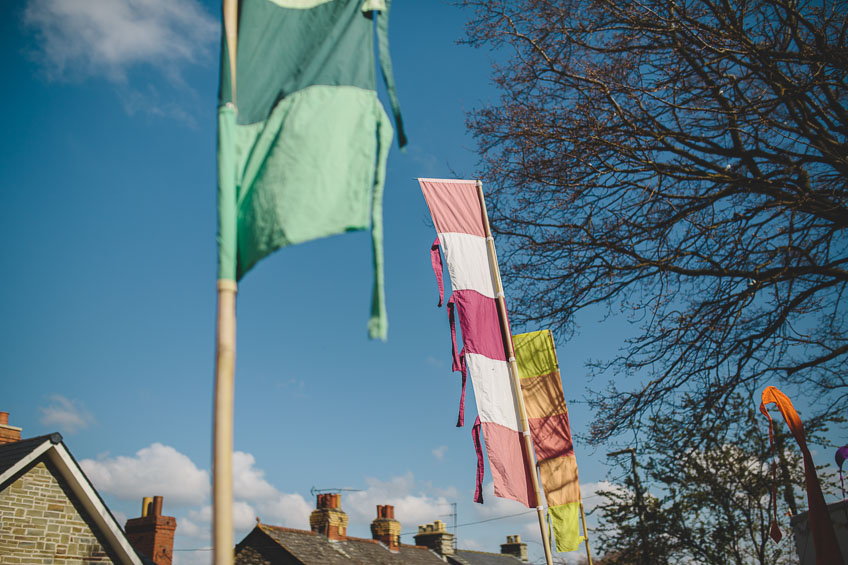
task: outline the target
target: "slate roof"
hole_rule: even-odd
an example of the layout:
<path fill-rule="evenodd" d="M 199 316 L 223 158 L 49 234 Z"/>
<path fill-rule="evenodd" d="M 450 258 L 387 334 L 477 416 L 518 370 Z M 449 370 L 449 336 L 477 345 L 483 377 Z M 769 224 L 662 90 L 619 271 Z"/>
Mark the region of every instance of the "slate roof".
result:
<path fill-rule="evenodd" d="M 399 552 L 393 552 L 380 542 L 370 539 L 348 537 L 340 541 L 331 541 L 325 536 L 309 531 L 278 527 L 259 523 L 236 547 L 236 563 L 245 565 L 267 561 L 285 563 L 299 563 L 306 565 L 444 565 L 445 561 L 425 547 L 401 544 Z M 264 559 L 254 555 L 257 547 L 264 551 Z M 276 547 L 266 544 L 269 539 Z"/>
<path fill-rule="evenodd" d="M 457 549 L 454 555 L 448 557 L 448 562 L 458 565 L 516 565 L 523 562 L 515 556 L 505 554 L 484 552 L 461 549 Z"/>
<path fill-rule="evenodd" d="M 58 433 L 41 436 L 0 445 L 0 476 L 13 467 L 47 440 L 50 440 L 52 444 L 56 444 L 62 441 L 62 436 Z"/>

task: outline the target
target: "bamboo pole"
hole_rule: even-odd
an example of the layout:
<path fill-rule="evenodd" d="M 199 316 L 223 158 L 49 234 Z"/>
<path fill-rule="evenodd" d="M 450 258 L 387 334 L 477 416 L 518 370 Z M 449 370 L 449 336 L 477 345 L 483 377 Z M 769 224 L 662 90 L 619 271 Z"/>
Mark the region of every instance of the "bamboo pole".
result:
<path fill-rule="evenodd" d="M 234 280 L 218 280 L 218 300 L 216 362 L 216 376 L 214 414 L 213 481 L 213 565 L 231 565 L 233 561 L 232 492 L 233 411 L 235 346 L 236 329 L 235 306 L 237 286 Z"/>
<path fill-rule="evenodd" d="M 579 505 L 582 523 L 584 535 L 584 540 L 588 562 L 588 565 L 592 565 L 592 560 L 589 543 L 588 537 L 588 533 L 585 516 L 583 503 L 581 498 Z"/>
<path fill-rule="evenodd" d="M 223 11 L 224 29 L 228 47 L 228 55 L 231 83 L 231 91 L 232 101 L 235 106 L 236 100 L 237 44 L 238 16 L 238 0 L 223 0 Z"/>
<path fill-rule="evenodd" d="M 508 323 L 503 287 L 482 188 L 482 182 L 478 180 L 476 184 L 482 212 L 489 259 L 494 278 L 497 307 L 508 360 L 513 391 L 516 401 L 525 448 L 527 456 L 525 463 L 531 478 L 536 500 L 536 507 L 547 565 L 552 565 L 552 557 L 544 510 L 542 503 L 542 495 L 536 470 L 535 454 L 532 443 L 530 431 L 521 389 L 511 332 Z"/>
<path fill-rule="evenodd" d="M 218 295 L 218 305 L 216 331 L 216 374 L 213 424 L 213 565 L 233 565 L 233 503 L 232 474 L 234 379 L 236 340 L 236 304 L 237 284 L 235 280 L 219 279 L 217 283 Z M 223 25 L 227 44 L 233 105 L 236 99 L 236 71 L 238 0 L 222 0 Z"/>

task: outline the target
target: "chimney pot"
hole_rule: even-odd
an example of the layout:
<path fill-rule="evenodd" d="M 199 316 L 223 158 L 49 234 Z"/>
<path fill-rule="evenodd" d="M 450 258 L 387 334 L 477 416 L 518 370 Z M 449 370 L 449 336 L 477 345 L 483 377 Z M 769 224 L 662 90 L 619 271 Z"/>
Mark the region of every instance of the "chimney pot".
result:
<path fill-rule="evenodd" d="M 377 505 L 377 516 L 371 524 L 372 539 L 380 542 L 387 546 L 389 550 L 395 552 L 399 551 L 400 543 L 401 524 L 394 518 L 394 508 L 390 505 Z"/>
<path fill-rule="evenodd" d="M 507 541 L 505 544 L 501 544 L 501 554 L 513 555 L 515 557 L 524 562 L 528 562 L 527 544 L 522 542 L 519 534 L 507 536 Z"/>
<path fill-rule="evenodd" d="M 141 517 L 147 517 L 150 513 L 153 501 L 153 497 L 144 497 L 142 501 Z"/>
<path fill-rule="evenodd" d="M 9 412 L 0 412 L 0 445 L 16 442 L 21 440 L 21 428 L 8 425 Z"/>
<path fill-rule="evenodd" d="M 144 497 L 142 503 L 142 513 L 141 517 L 130 519 L 126 521 L 125 530 L 127 539 L 136 550 L 149 558 L 157 565 L 172 565 L 174 537 L 176 527 L 176 518 L 162 515 L 163 496 L 154 497 Z"/>
<path fill-rule="evenodd" d="M 316 498 L 316 509 L 310 514 L 310 527 L 312 531 L 326 536 L 332 540 L 342 540 L 346 538 L 346 528 L 348 524 L 348 517 L 341 509 L 340 494 L 327 493 L 325 494 L 318 494 Z"/>
<path fill-rule="evenodd" d="M 444 522 L 437 520 L 433 523 L 419 526 L 419 533 L 414 536 L 415 544 L 425 546 L 442 556 L 450 555 L 454 555 L 454 535 L 446 531 Z"/>

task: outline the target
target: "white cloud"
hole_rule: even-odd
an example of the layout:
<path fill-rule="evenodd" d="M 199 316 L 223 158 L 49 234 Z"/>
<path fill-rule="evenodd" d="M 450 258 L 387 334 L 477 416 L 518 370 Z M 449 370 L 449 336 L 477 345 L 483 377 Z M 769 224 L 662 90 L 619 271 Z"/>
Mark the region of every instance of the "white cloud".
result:
<path fill-rule="evenodd" d="M 447 365 L 443 360 L 430 355 L 426 359 L 426 363 L 430 366 L 441 370 L 445 369 Z"/>
<path fill-rule="evenodd" d="M 527 507 L 520 503 L 510 499 L 496 497 L 494 494 L 494 487 L 493 482 L 488 482 L 483 485 L 483 495 L 484 503 L 481 505 L 474 505 L 478 519 L 487 519 L 524 513 L 528 511 Z"/>
<path fill-rule="evenodd" d="M 395 509 L 395 517 L 401 524 L 404 531 L 414 530 L 418 525 L 429 523 L 450 511 L 450 504 L 448 499 L 434 492 L 431 486 L 416 481 L 412 473 L 408 472 L 404 475 L 391 478 L 387 482 L 372 478 L 366 478 L 367 489 L 345 495 L 342 501 L 342 508 L 348 514 L 351 525 L 367 526 L 376 518 L 376 505 L 392 505 Z"/>
<path fill-rule="evenodd" d="M 233 471 L 233 484 L 234 498 L 249 500 L 258 500 L 273 495 L 277 490 L 264 479 L 265 472 L 254 467 L 255 459 L 252 454 L 237 451 L 233 453 L 232 467 Z"/>
<path fill-rule="evenodd" d="M 462 549 L 478 551 L 492 551 L 492 549 L 485 546 L 475 539 L 471 538 L 462 538 L 461 550 Z"/>
<path fill-rule="evenodd" d="M 187 517 L 179 517 L 178 520 L 177 536 L 191 538 L 194 540 L 203 540 L 210 541 L 211 507 L 207 505 L 200 510 L 192 510 Z M 192 546 L 203 545 L 192 542 Z"/>
<path fill-rule="evenodd" d="M 218 24 L 196 0 L 29 0 L 24 13 L 24 23 L 36 30 L 38 49 L 36 55 L 51 78 L 69 79 L 73 76 L 98 75 L 118 83 L 126 81 L 126 71 L 134 65 L 143 64 L 151 65 L 165 73 L 172 80 L 179 80 L 178 66 L 187 63 L 196 63 L 211 56 L 211 43 L 218 37 Z"/>
<path fill-rule="evenodd" d="M 619 485 L 614 484 L 608 481 L 600 481 L 591 483 L 581 483 L 580 487 L 581 495 L 584 505 L 584 509 L 587 513 L 592 510 L 604 501 L 604 498 L 598 494 L 599 491 L 616 492 L 622 494 L 626 493 L 627 489 Z"/>
<path fill-rule="evenodd" d="M 41 407 L 40 410 L 42 414 L 40 421 L 43 426 L 54 428 L 58 428 L 61 433 L 73 434 L 88 427 L 94 420 L 93 416 L 89 413 L 79 401 L 68 399 L 60 395 L 53 395 L 50 399 L 50 404 L 46 407 Z"/>
<path fill-rule="evenodd" d="M 173 556 L 173 565 L 209 565 L 212 561 L 212 552 L 211 548 L 192 548 L 192 551 L 176 551 Z M 183 527 L 181 523 L 179 527 Z"/>
<path fill-rule="evenodd" d="M 299 494 L 293 494 L 283 493 L 266 481 L 264 471 L 255 467 L 255 459 L 252 454 L 236 451 L 233 455 L 233 482 L 234 498 L 238 503 L 242 503 L 250 508 L 249 527 L 253 526 L 255 516 L 261 517 L 262 522 L 296 528 L 304 528 L 308 526 L 308 518 L 312 509 L 305 499 Z M 243 506 L 240 512 L 248 512 Z M 236 528 L 240 527 L 237 521 Z"/>
<path fill-rule="evenodd" d="M 50 80 L 80 81 L 90 77 L 104 78 L 114 85 L 115 93 L 127 114 L 131 116 L 138 113 L 180 121 L 194 128 L 198 122 L 195 113 L 199 97 L 182 75 L 189 65 L 214 66 L 218 58 L 213 46 L 219 35 L 219 24 L 197 0 L 28 0 L 23 18 L 24 24 L 34 31 L 35 45 L 30 54 Z"/>
<path fill-rule="evenodd" d="M 447 446 L 442 445 L 432 450 L 432 453 L 437 460 L 443 460 L 447 450 Z"/>
<path fill-rule="evenodd" d="M 175 549 L 190 548 L 197 551 L 175 551 L 175 565 L 196 565 L 210 563 L 211 553 L 205 549 L 211 547 L 212 508 L 210 498 L 210 475 L 207 470 L 199 469 L 189 458 L 172 447 L 156 443 L 138 451 L 134 456 L 101 457 L 81 460 L 80 465 L 99 491 L 121 500 L 139 501 L 145 496 L 160 495 L 165 498 L 165 514 L 177 516 L 177 527 Z M 264 470 L 257 468 L 255 458 L 252 454 L 236 451 L 233 455 L 233 521 L 235 541 L 240 541 L 255 525 L 256 516 L 266 523 L 301 529 L 309 529 L 309 515 L 313 508 L 301 495 L 281 492 L 266 479 Z M 168 512 L 168 507 L 183 507 L 183 513 Z M 121 514 L 120 523 L 126 522 Z"/>
<path fill-rule="evenodd" d="M 179 506 L 184 505 L 200 504 L 207 498 L 210 488 L 209 472 L 199 469 L 189 458 L 172 447 L 159 443 L 155 443 L 138 451 L 133 457 L 119 456 L 112 458 L 84 459 L 80 464 L 97 489 L 123 500 L 140 500 L 145 496 L 162 495 L 168 503 Z"/>
<path fill-rule="evenodd" d="M 308 529 L 309 516 L 313 508 L 300 494 L 292 494 L 277 492 L 274 496 L 256 503 L 257 514 L 264 521 L 277 525 L 301 529 Z"/>
<path fill-rule="evenodd" d="M 236 499 L 233 503 L 233 526 L 236 533 L 235 539 L 240 540 L 251 529 L 255 526 L 256 511 L 249 503 Z"/>
<path fill-rule="evenodd" d="M 306 387 L 306 381 L 300 379 L 291 378 L 287 380 L 277 382 L 276 387 L 279 389 L 284 389 L 288 395 L 292 395 L 296 398 L 309 398 L 305 391 Z"/>

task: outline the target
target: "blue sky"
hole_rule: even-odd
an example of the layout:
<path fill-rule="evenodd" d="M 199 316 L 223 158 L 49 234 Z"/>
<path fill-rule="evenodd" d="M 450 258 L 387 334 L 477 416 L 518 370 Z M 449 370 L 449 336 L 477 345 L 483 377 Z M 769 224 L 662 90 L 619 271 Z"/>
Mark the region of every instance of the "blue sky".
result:
<path fill-rule="evenodd" d="M 138 515 L 142 496 L 165 495 L 164 513 L 178 517 L 176 565 L 210 562 L 208 549 L 216 262 L 216 204 L 215 123 L 219 29 L 218 4 L 193 0 L 97 1 L 30 0 L 1 6 L 4 136 L 0 137 L 0 183 L 7 203 L 0 209 L 0 260 L 4 266 L 0 310 L 4 386 L 0 407 L 26 438 L 58 430 L 120 521 Z M 366 339 L 371 283 L 370 235 L 355 233 L 284 249 L 259 263 L 240 284 L 235 409 L 236 540 L 240 540 L 259 516 L 263 522 L 306 529 L 314 500 L 309 489 L 348 488 L 341 501 L 351 519 L 350 534 L 368 538 L 376 504 L 394 504 L 404 534 L 438 518 L 449 522 L 450 503 L 457 503 L 460 525 L 520 513 L 525 507 L 489 496 L 483 506 L 472 504 L 476 460 L 469 428 L 455 429 L 460 377 L 450 371 L 450 338 L 446 313 L 439 307 L 428 251 L 435 234 L 415 177 L 475 177 L 474 141 L 465 133 L 464 112 L 498 98 L 489 80 L 492 53 L 457 45 L 469 13 L 434 0 L 394 3 L 390 33 L 395 76 L 410 143 L 405 154 L 392 148 L 384 204 L 389 341 L 383 344 Z M 582 398 L 586 385 L 584 363 L 618 345 L 619 330 L 605 328 L 603 338 L 590 322 L 575 339 L 558 345 L 567 400 Z M 534 560 L 542 556 L 535 513 L 459 528 L 460 547 L 497 552 L 506 535 L 522 534 Z M 593 491 L 606 476 L 606 456 L 576 445 L 587 507 L 594 506 Z M 590 416 L 582 403 L 569 404 L 573 429 L 585 430 Z M 468 422 L 474 419 L 473 394 L 469 385 Z"/>

